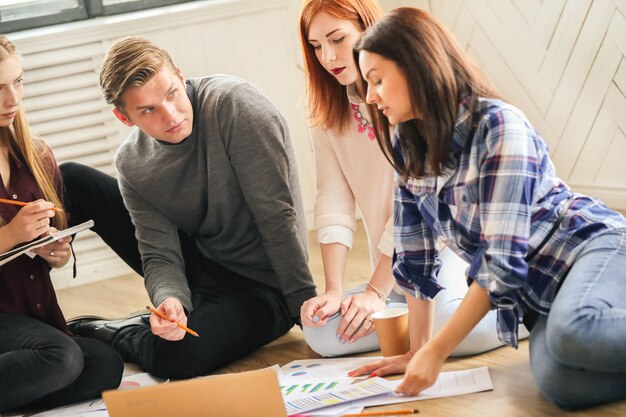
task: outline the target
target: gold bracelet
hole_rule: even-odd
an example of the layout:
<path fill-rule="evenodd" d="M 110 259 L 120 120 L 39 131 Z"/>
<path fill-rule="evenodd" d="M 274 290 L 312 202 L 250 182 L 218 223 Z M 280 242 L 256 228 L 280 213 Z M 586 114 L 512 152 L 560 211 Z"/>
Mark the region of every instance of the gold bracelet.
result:
<path fill-rule="evenodd" d="M 388 305 L 390 301 L 390 299 L 386 297 L 384 293 L 377 288 L 372 284 L 369 282 L 368 281 L 367 286 L 371 287 L 371 288 L 378 298 L 384 301 L 386 305 Z"/>

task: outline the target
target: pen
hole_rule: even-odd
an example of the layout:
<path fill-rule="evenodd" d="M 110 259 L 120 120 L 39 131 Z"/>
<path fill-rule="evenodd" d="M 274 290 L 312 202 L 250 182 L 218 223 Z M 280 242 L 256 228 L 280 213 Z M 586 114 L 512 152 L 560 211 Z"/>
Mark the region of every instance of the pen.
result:
<path fill-rule="evenodd" d="M 415 414 L 420 412 L 416 409 L 399 409 L 397 410 L 388 410 L 376 411 L 366 412 L 351 414 L 346 414 L 341 417 L 351 417 L 374 416 L 387 416 L 394 415 Z"/>
<path fill-rule="evenodd" d="M 1 198 L 0 199 L 0 203 L 13 204 L 11 205 L 26 206 L 30 204 L 30 203 L 23 202 L 19 201 L 12 200 Z M 63 211 L 63 209 L 62 209 L 54 207 L 49 210 L 58 211 Z"/>
<path fill-rule="evenodd" d="M 146 306 L 147 309 L 154 314 L 161 318 L 165 320 L 170 321 L 165 315 L 156 309 L 152 307 L 148 306 Z M 176 325 L 187 332 L 188 333 L 194 336 L 199 337 L 198 333 L 190 329 L 181 323 L 175 322 Z"/>

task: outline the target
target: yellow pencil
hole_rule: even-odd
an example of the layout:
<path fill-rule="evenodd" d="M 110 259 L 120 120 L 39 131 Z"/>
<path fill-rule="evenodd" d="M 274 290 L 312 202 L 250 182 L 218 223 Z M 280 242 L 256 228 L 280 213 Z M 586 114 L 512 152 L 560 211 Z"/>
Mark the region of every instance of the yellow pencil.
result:
<path fill-rule="evenodd" d="M 190 329 L 181 323 L 175 322 L 177 326 L 184 330 L 188 333 L 196 337 L 200 337 L 198 333 Z M 154 314 L 163 319 L 167 321 L 170 321 L 165 315 L 156 309 L 152 307 L 148 306 L 145 307 Z"/>

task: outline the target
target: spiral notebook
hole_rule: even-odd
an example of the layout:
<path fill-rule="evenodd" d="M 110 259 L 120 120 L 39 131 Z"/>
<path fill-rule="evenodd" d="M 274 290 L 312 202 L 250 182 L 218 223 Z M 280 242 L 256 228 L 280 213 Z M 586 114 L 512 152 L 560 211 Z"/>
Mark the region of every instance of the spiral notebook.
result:
<path fill-rule="evenodd" d="M 94 226 L 94 220 L 88 220 L 88 221 L 41 238 L 19 247 L 11 250 L 0 255 L 0 266 L 33 249 L 46 245 L 50 243 L 88 229 Z"/>

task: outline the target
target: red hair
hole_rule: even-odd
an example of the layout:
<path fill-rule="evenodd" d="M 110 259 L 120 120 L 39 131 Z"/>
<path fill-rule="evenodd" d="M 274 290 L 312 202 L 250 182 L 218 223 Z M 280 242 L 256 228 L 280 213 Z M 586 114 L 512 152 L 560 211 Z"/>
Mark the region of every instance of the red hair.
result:
<path fill-rule="evenodd" d="M 300 10 L 300 35 L 306 79 L 306 87 L 308 111 L 308 116 L 312 126 L 327 129 L 335 129 L 341 132 L 350 120 L 350 108 L 346 90 L 334 77 L 325 70 L 319 62 L 311 45 L 308 41 L 310 25 L 315 15 L 323 11 L 339 19 L 351 21 L 363 32 L 383 16 L 383 10 L 376 0 L 305 0 Z"/>

